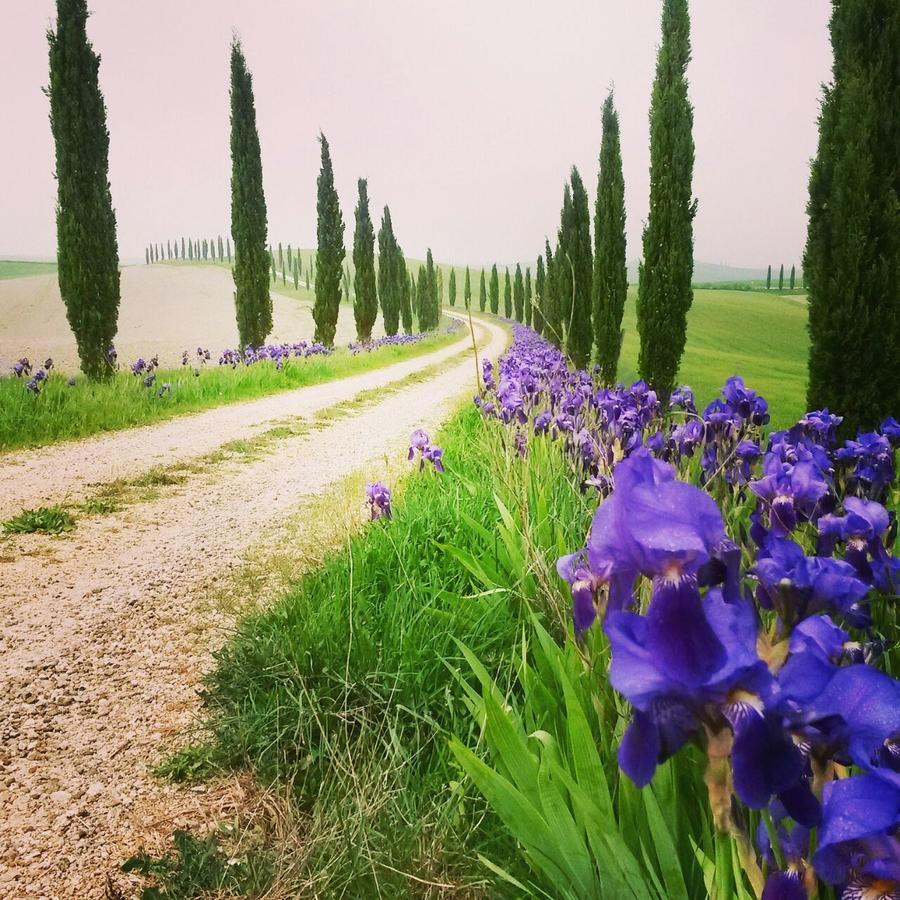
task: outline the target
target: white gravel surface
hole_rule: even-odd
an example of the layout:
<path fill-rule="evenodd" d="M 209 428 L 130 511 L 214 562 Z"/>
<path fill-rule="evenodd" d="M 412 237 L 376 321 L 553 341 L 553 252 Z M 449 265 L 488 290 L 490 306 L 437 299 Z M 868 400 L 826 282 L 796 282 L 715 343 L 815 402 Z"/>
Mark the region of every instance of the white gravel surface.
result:
<path fill-rule="evenodd" d="M 115 872 L 122 860 L 143 846 L 163 847 L 176 827 L 200 825 L 241 804 L 237 782 L 202 795 L 155 779 L 147 769 L 165 749 L 177 746 L 196 717 L 198 681 L 233 620 L 210 600 L 211 593 L 251 554 L 258 557 L 284 537 L 284 522 L 349 474 L 364 468 L 376 475 L 388 471 L 405 452 L 409 433 L 417 427 L 435 430 L 474 389 L 474 365 L 470 354 L 430 380 L 404 387 L 347 416 L 300 436 L 278 439 L 259 458 L 222 464 L 121 513 L 82 519 L 73 533 L 59 537 L 31 535 L 0 539 L 0 898 L 100 898 L 108 873 L 133 893 L 135 887 Z M 458 346 L 363 375 L 147 427 L 29 453 L 25 461 L 0 460 L 0 506 L 5 510 L 85 494 L 85 484 L 138 473 L 153 464 L 191 459 L 237 437 L 253 436 L 273 420 L 303 416 L 461 352 Z M 495 358 L 507 344 L 507 333 L 496 324 L 479 324 L 484 353 Z"/>

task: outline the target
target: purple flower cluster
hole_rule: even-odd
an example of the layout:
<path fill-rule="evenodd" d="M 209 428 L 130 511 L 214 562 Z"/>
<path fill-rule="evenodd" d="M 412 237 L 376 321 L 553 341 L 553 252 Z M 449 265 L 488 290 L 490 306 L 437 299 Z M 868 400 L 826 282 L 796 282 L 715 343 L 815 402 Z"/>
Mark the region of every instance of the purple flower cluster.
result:
<path fill-rule="evenodd" d="M 54 365 L 53 359 L 48 357 L 41 368 L 36 371 L 33 376 L 29 377 L 32 371 L 32 365 L 27 357 L 23 357 L 16 362 L 13 367 L 13 371 L 16 378 L 26 378 L 25 389 L 36 396 L 39 395 L 43 387 L 46 383 L 49 377 Z"/>
<path fill-rule="evenodd" d="M 430 437 L 423 429 L 417 429 L 410 435 L 408 458 L 410 462 L 418 456 L 420 463 L 420 471 L 425 465 L 426 461 L 431 463 L 436 471 L 442 473 L 444 469 L 442 461 L 443 452 L 442 448 L 432 445 Z"/>
<path fill-rule="evenodd" d="M 356 355 L 362 352 L 371 352 L 389 346 L 402 346 L 414 344 L 435 335 L 435 331 L 407 334 L 387 335 L 364 342 L 349 342 L 348 347 L 352 354 Z M 460 322 L 454 318 L 444 330 L 445 333 L 454 333 L 460 329 Z"/>
<path fill-rule="evenodd" d="M 366 485 L 366 497 L 367 503 L 370 509 L 371 519 L 374 521 L 383 518 L 390 519 L 392 515 L 391 502 L 391 493 L 390 489 L 380 482 L 374 482 Z"/>
<path fill-rule="evenodd" d="M 836 447 L 838 417 L 825 410 L 809 413 L 791 429 L 771 433 L 763 451 L 761 427 L 769 421 L 766 401 L 735 376 L 700 416 L 688 387 L 674 392 L 667 411 L 647 384 L 598 388 L 588 373 L 570 370 L 559 352 L 529 330 L 519 327 L 511 351 L 494 366 L 484 361 L 485 392 L 475 399 L 484 416 L 505 422 L 513 435 L 511 446 L 522 455 L 524 438 L 559 441 L 585 484 L 596 486 L 602 496 L 583 548 L 558 560 L 558 571 L 571 588 L 575 633 L 581 638 L 593 626 L 602 627 L 610 648 L 609 682 L 630 703 L 632 715 L 619 747 L 619 766 L 639 787 L 649 783 L 658 765 L 692 742 L 707 753 L 706 779 L 713 821 L 722 832 L 740 833 L 749 817 L 740 808 L 768 811 L 788 869 L 771 872 L 774 855 L 766 828 L 757 837 L 762 860 L 770 862 L 766 897 L 806 897 L 805 882 L 814 875 L 842 889 L 844 899 L 900 897 L 900 682 L 878 667 L 885 644 L 872 623 L 895 615 L 887 612 L 900 591 L 900 561 L 891 554 L 898 521 L 883 504 L 895 479 L 900 427 L 891 417 L 878 430 Z M 732 534 L 724 521 L 740 523 Z"/>
<path fill-rule="evenodd" d="M 236 368 L 240 365 L 249 366 L 267 360 L 275 362 L 275 368 L 280 370 L 290 358 L 304 358 L 317 355 L 327 356 L 333 354 L 332 350 L 318 342 L 299 341 L 295 343 L 289 343 L 265 345 L 255 348 L 248 345 L 243 351 L 230 349 L 225 349 L 220 356 L 218 361 L 219 365 L 227 365 Z"/>

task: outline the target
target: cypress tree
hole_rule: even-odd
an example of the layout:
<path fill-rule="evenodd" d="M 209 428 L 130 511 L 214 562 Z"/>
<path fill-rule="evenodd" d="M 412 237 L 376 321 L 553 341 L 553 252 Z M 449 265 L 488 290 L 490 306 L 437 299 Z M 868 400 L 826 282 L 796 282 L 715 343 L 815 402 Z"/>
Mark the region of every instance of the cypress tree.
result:
<path fill-rule="evenodd" d="M 593 302 L 594 337 L 601 381 L 610 385 L 615 383 L 623 335 L 621 324 L 627 293 L 626 237 L 625 231 L 626 217 L 618 114 L 614 108 L 613 93 L 609 93 L 603 107 L 600 164 L 595 210 Z"/>
<path fill-rule="evenodd" d="M 435 266 L 436 287 L 434 309 L 433 313 L 435 328 L 439 322 L 442 311 L 444 293 L 443 288 L 443 271 L 439 266 Z"/>
<path fill-rule="evenodd" d="M 149 265 L 150 261 L 149 252 L 149 247 L 145 247 L 145 264 Z"/>
<path fill-rule="evenodd" d="M 227 258 L 228 263 L 231 264 L 232 261 L 231 242 L 230 238 L 226 238 L 226 242 Z"/>
<path fill-rule="evenodd" d="M 353 251 L 354 275 L 354 316 L 356 323 L 358 341 L 369 341 L 377 317 L 378 307 L 374 253 L 375 235 L 370 213 L 366 179 L 358 179 L 358 202 L 355 213 L 355 226 Z"/>
<path fill-rule="evenodd" d="M 299 290 L 299 271 L 298 258 L 296 255 L 293 259 L 292 264 L 293 286 L 295 291 Z"/>
<path fill-rule="evenodd" d="M 471 296 L 472 298 L 471 288 L 470 271 L 468 265 L 465 270 L 464 291 L 464 306 L 468 311 L 471 307 Z"/>
<path fill-rule="evenodd" d="M 572 315 L 573 279 L 573 268 L 567 245 L 571 237 L 573 214 L 570 182 L 566 182 L 558 232 L 553 274 L 554 298 L 554 325 L 559 334 L 561 345 L 560 349 L 564 348 Z"/>
<path fill-rule="evenodd" d="M 526 267 L 525 276 L 524 312 L 524 319 L 526 326 L 531 326 L 532 322 L 532 287 L 530 267 Z"/>
<path fill-rule="evenodd" d="M 172 260 L 171 242 L 170 240 L 167 240 L 166 249 L 166 258 L 169 260 Z"/>
<path fill-rule="evenodd" d="M 263 186 L 261 159 L 251 76 L 239 41 L 235 38 L 231 47 L 231 153 L 232 159 L 231 202 L 231 229 L 235 244 L 235 262 L 233 270 L 237 323 L 241 347 L 262 345 L 272 329 L 272 302 L 268 284 L 268 259 L 266 251 L 267 215 Z"/>
<path fill-rule="evenodd" d="M 428 247 L 426 256 L 425 275 L 426 292 L 423 297 L 421 289 L 422 285 L 421 277 L 418 286 L 420 308 L 423 312 L 423 316 L 420 316 L 420 330 L 432 330 L 437 327 L 440 314 L 439 307 L 437 274 L 434 265 L 432 251 Z"/>
<path fill-rule="evenodd" d="M 784 278 L 784 266 L 782 263 L 780 267 L 779 278 L 779 282 L 778 287 L 779 291 L 783 290 Z"/>
<path fill-rule="evenodd" d="M 540 335 L 544 335 L 544 321 L 543 312 L 546 300 L 546 280 L 543 256 L 538 256 L 536 265 L 535 286 L 535 301 L 533 311 L 533 326 L 536 332 Z"/>
<path fill-rule="evenodd" d="M 387 335 L 396 335 L 399 328 L 399 318 L 401 310 L 400 296 L 403 289 L 398 257 L 398 246 L 393 232 L 392 221 L 389 208 L 385 205 L 378 235 L 378 292 L 385 331 Z M 405 282 L 405 271 L 401 276 Z"/>
<path fill-rule="evenodd" d="M 482 313 L 485 312 L 487 305 L 487 298 L 486 281 L 484 268 L 482 268 L 480 274 L 479 297 L 479 308 Z"/>
<path fill-rule="evenodd" d="M 334 185 L 334 178 L 328 142 L 324 135 L 320 133 L 321 153 L 321 168 L 317 183 L 317 238 L 318 242 L 315 285 L 315 300 L 313 315 L 316 324 L 315 339 L 329 347 L 333 347 L 340 304 L 342 268 L 345 255 L 344 238 L 344 224 L 337 194 Z"/>
<path fill-rule="evenodd" d="M 496 315 L 499 310 L 499 298 L 500 294 L 499 277 L 496 264 L 493 264 L 491 272 L 489 290 L 490 312 Z"/>
<path fill-rule="evenodd" d="M 557 281 L 553 253 L 549 243 L 549 239 L 545 239 L 545 253 L 546 263 L 545 286 L 545 295 L 542 309 L 543 329 L 543 335 L 551 340 L 558 348 L 562 347 L 562 336 L 559 324 L 559 305 L 557 301 Z"/>
<path fill-rule="evenodd" d="M 194 248 L 193 241 L 189 239 L 188 243 L 189 259 L 192 262 L 194 258 Z"/>
<path fill-rule="evenodd" d="M 284 259 L 282 243 L 280 241 L 278 244 L 278 267 L 283 273 L 284 267 Z"/>
<path fill-rule="evenodd" d="M 692 133 L 693 113 L 687 90 L 686 70 L 690 58 L 689 19 L 687 0 L 664 0 L 662 19 L 662 42 L 659 49 L 650 112 L 651 134 L 651 177 L 649 214 L 643 237 L 643 261 L 640 269 L 637 308 L 640 348 L 638 366 L 640 375 L 656 390 L 664 406 L 674 386 L 686 340 L 687 314 L 692 302 L 693 242 L 693 221 L 697 204 L 692 195 L 694 148 Z"/>
<path fill-rule="evenodd" d="M 771 286 L 771 282 L 772 270 L 771 264 L 767 268 L 766 286 L 766 290 L 770 290 Z"/>
<path fill-rule="evenodd" d="M 86 34 L 87 0 L 57 0 L 56 31 L 48 31 L 50 122 L 55 145 L 57 208 L 58 281 L 68 320 L 75 337 L 82 371 L 93 380 L 113 374 L 106 352 L 116 333 L 120 293 L 116 223 L 108 177 L 108 157 L 109 139 L 104 98 L 100 90 L 98 76 L 100 61 Z"/>
<path fill-rule="evenodd" d="M 269 249 L 269 258 L 272 281 L 273 285 L 277 283 L 277 272 L 276 261 L 272 246 L 270 244 Z"/>
<path fill-rule="evenodd" d="M 179 248 L 178 239 L 175 239 L 173 243 L 173 257 L 176 261 L 179 257 Z"/>
<path fill-rule="evenodd" d="M 507 319 L 511 319 L 513 315 L 512 286 L 510 275 L 508 266 L 506 267 L 504 281 L 504 315 Z"/>
<path fill-rule="evenodd" d="M 403 329 L 405 334 L 413 334 L 413 303 L 411 279 L 407 271 L 406 261 L 399 244 L 397 244 L 395 262 L 397 267 L 396 278 L 397 283 L 400 287 L 399 299 L 400 305 L 400 315 Z"/>
<path fill-rule="evenodd" d="M 790 280 L 789 285 L 791 290 L 794 290 L 795 287 L 796 271 L 795 265 L 792 264 L 790 275 Z"/>
<path fill-rule="evenodd" d="M 430 310 L 431 292 L 427 270 L 425 266 L 420 266 L 418 273 L 416 289 L 416 295 L 418 307 L 418 323 L 419 331 L 425 331 L 430 330 Z"/>
<path fill-rule="evenodd" d="M 207 240 L 203 238 L 202 243 L 202 257 L 205 262 L 208 258 L 208 247 Z"/>
<path fill-rule="evenodd" d="M 844 417 L 843 430 L 847 435 L 876 426 L 885 415 L 895 415 L 900 407 L 900 368 L 897 355 L 900 342 L 900 171 L 896 158 L 900 141 L 900 15 L 897 0 L 842 0 L 833 3 L 830 31 L 834 59 L 832 83 L 826 87 L 819 123 L 819 143 L 809 182 L 808 233 L 802 268 L 808 286 L 810 339 L 808 403 L 811 410 L 826 406 Z"/>
<path fill-rule="evenodd" d="M 565 255 L 563 271 L 568 267 L 569 273 L 565 281 L 566 289 L 571 291 L 571 299 L 567 302 L 568 321 L 566 325 L 566 351 L 577 368 L 584 368 L 589 364 L 593 339 L 591 319 L 593 264 L 590 229 L 590 217 L 588 196 L 577 168 L 573 166 L 571 176 L 571 202 L 568 221 L 563 224 Z"/>
<path fill-rule="evenodd" d="M 514 277 L 513 288 L 513 298 L 514 316 L 517 322 L 524 322 L 524 281 L 520 263 L 517 264 Z"/>
<path fill-rule="evenodd" d="M 456 291 L 456 282 L 455 269 L 451 268 L 449 276 L 448 287 L 448 297 L 450 307 L 455 307 Z"/>
<path fill-rule="evenodd" d="M 181 257 L 183 261 L 185 258 L 185 239 L 183 236 L 181 239 Z"/>

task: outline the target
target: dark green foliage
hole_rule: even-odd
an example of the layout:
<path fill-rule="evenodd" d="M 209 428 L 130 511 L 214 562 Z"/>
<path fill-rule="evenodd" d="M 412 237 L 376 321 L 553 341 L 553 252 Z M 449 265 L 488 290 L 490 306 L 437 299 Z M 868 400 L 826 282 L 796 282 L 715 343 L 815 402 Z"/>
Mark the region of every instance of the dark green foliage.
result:
<path fill-rule="evenodd" d="M 467 311 L 471 306 L 471 296 L 472 298 L 471 288 L 470 271 L 468 265 L 465 270 L 464 291 L 464 304 Z"/>
<path fill-rule="evenodd" d="M 56 505 L 48 507 L 26 510 L 9 520 L 0 523 L 0 531 L 7 533 L 23 534 L 36 533 L 53 533 L 57 534 L 71 530 L 75 527 L 75 519 L 65 507 Z"/>
<path fill-rule="evenodd" d="M 455 269 L 451 268 L 448 281 L 448 300 L 451 307 L 455 306 L 456 294 L 456 282 Z"/>
<path fill-rule="evenodd" d="M 145 247 L 145 264 L 149 264 L 150 262 L 149 247 Z"/>
<path fill-rule="evenodd" d="M 226 242 L 227 260 L 230 265 L 232 261 L 231 238 L 226 238 Z"/>
<path fill-rule="evenodd" d="M 263 188 L 261 159 L 251 75 L 248 70 L 240 43 L 235 39 L 231 47 L 231 144 L 232 166 L 231 193 L 231 229 L 235 244 L 235 258 L 233 272 L 238 332 L 241 347 L 262 345 L 272 329 L 272 302 L 268 284 L 269 256 L 266 251 L 267 225 L 266 203 Z"/>
<path fill-rule="evenodd" d="M 167 240 L 166 249 L 166 259 L 170 260 L 172 259 L 172 255 L 171 242 Z"/>
<path fill-rule="evenodd" d="M 193 262 L 194 256 L 194 248 L 193 241 L 189 239 L 188 246 L 189 260 Z"/>
<path fill-rule="evenodd" d="M 181 239 L 181 249 L 180 253 L 182 260 L 185 259 L 185 239 L 183 236 Z"/>
<path fill-rule="evenodd" d="M 571 176 L 571 192 L 568 207 L 564 199 L 563 215 L 560 232 L 560 244 L 562 251 L 562 261 L 557 255 L 557 263 L 560 267 L 560 282 L 562 292 L 567 355 L 578 368 L 585 368 L 589 364 L 593 342 L 593 332 L 591 326 L 591 316 L 593 264 L 590 229 L 590 216 L 588 196 L 577 168 L 573 166 Z"/>
<path fill-rule="evenodd" d="M 504 291 L 503 295 L 504 305 L 504 315 L 507 319 L 511 319 L 513 314 L 512 289 L 512 285 L 508 267 L 506 266 L 504 280 Z"/>
<path fill-rule="evenodd" d="M 496 264 L 494 264 L 491 271 L 489 287 L 489 295 L 490 313 L 497 314 L 499 310 L 499 299 L 500 295 L 499 276 Z"/>
<path fill-rule="evenodd" d="M 526 267 L 524 291 L 524 321 L 527 326 L 531 326 L 532 322 L 532 285 L 530 267 Z"/>
<path fill-rule="evenodd" d="M 420 266 L 418 272 L 416 288 L 417 314 L 419 332 L 428 330 L 428 326 L 430 314 L 430 288 L 427 270 L 425 266 Z"/>
<path fill-rule="evenodd" d="M 400 287 L 399 299 L 400 305 L 400 320 L 405 334 L 413 334 L 413 311 L 412 280 L 407 271 L 406 262 L 401 249 L 397 246 L 398 283 Z"/>
<path fill-rule="evenodd" d="M 320 133 L 321 155 L 321 168 L 317 183 L 317 239 L 318 243 L 315 284 L 315 299 L 313 314 L 316 325 L 314 338 L 329 347 L 333 347 L 341 296 L 342 267 L 345 255 L 343 219 L 335 186 L 328 142 L 324 135 Z"/>
<path fill-rule="evenodd" d="M 407 284 L 405 265 L 393 231 L 390 209 L 385 205 L 378 237 L 379 256 L 378 263 L 378 291 L 381 307 L 385 333 L 389 335 L 396 335 L 399 329 L 399 322 L 402 311 L 402 296 Z"/>
<path fill-rule="evenodd" d="M 479 292 L 479 308 L 482 313 L 487 309 L 487 294 L 485 272 L 482 267 L 480 275 Z"/>
<path fill-rule="evenodd" d="M 796 274 L 796 269 L 795 265 L 792 265 L 790 273 L 790 277 L 789 284 L 790 290 L 794 290 L 795 286 Z"/>
<path fill-rule="evenodd" d="M 294 255 L 292 262 L 292 270 L 293 286 L 295 291 L 299 289 L 299 257 Z"/>
<path fill-rule="evenodd" d="M 772 268 L 770 263 L 767 270 L 766 285 L 766 290 L 769 290 L 771 288 L 771 284 Z"/>
<path fill-rule="evenodd" d="M 600 368 L 600 378 L 607 385 L 615 384 L 623 333 L 621 325 L 627 294 L 626 238 L 625 229 L 626 216 L 618 115 L 610 92 L 604 104 L 602 119 L 602 137 L 597 195 L 595 209 L 595 246 L 593 292 L 593 321 L 597 363 Z"/>
<path fill-rule="evenodd" d="M 779 282 L 778 286 L 779 290 L 783 290 L 784 282 L 784 266 L 785 265 L 781 264 L 779 275 Z"/>
<path fill-rule="evenodd" d="M 656 391 L 665 405 L 674 386 L 686 340 L 687 316 L 693 297 L 691 282 L 693 267 L 693 219 L 696 213 L 696 202 L 692 196 L 694 149 L 692 133 L 693 111 L 688 97 L 686 71 L 690 56 L 688 0 L 664 0 L 662 19 L 662 42 L 659 49 L 651 103 L 651 175 L 649 215 L 643 236 L 643 261 L 640 268 L 637 310 L 640 338 L 639 373 Z"/>
<path fill-rule="evenodd" d="M 563 346 L 562 331 L 559 319 L 558 281 L 554 256 L 548 240 L 545 237 L 545 252 L 546 264 L 544 305 L 542 309 L 543 327 L 543 336 L 550 339 L 559 348 Z"/>
<path fill-rule="evenodd" d="M 120 291 L 115 213 L 113 209 L 108 176 L 109 137 L 105 105 L 98 79 L 100 61 L 86 35 L 87 0 L 57 0 L 56 31 L 48 31 L 50 122 L 55 145 L 57 204 L 56 208 L 58 281 L 69 324 L 75 336 L 82 371 L 91 379 L 105 378 L 113 374 L 106 352 L 116 333 Z"/>
<path fill-rule="evenodd" d="M 188 832 L 179 830 L 173 834 L 174 851 L 157 859 L 142 851 L 123 863 L 122 871 L 126 873 L 134 872 L 155 880 L 159 886 L 146 888 L 141 893 L 142 900 L 180 900 L 211 895 L 239 897 L 260 896 L 271 884 L 274 874 L 274 860 L 261 852 L 247 853 L 237 858 L 219 848 L 215 833 L 202 840 Z"/>
<path fill-rule="evenodd" d="M 524 312 L 525 296 L 523 276 L 520 263 L 516 265 L 513 288 L 513 303 L 515 319 L 520 322 L 524 322 Z"/>
<path fill-rule="evenodd" d="M 278 244 L 278 268 L 283 271 L 284 267 L 284 256 L 282 244 L 280 241 Z"/>
<path fill-rule="evenodd" d="M 832 84 L 826 87 L 819 123 L 819 146 L 810 177 L 808 209 L 809 225 L 802 272 L 809 288 L 809 327 L 810 339 L 808 403 L 814 410 L 825 406 L 844 416 L 843 430 L 847 434 L 876 425 L 884 417 L 900 410 L 900 288 L 900 167 L 896 161 L 900 138 L 900 11 L 897 0 L 842 0 L 834 3 L 830 26 L 834 59 Z"/>
<path fill-rule="evenodd" d="M 353 305 L 358 341 L 369 341 L 377 317 L 378 307 L 374 251 L 375 235 L 370 213 L 366 179 L 358 179 L 358 190 L 359 198 L 355 213 L 355 227 L 353 252 L 354 276 L 354 298 Z"/>
<path fill-rule="evenodd" d="M 546 277 L 543 256 L 538 256 L 536 265 L 535 288 L 535 297 L 532 316 L 534 329 L 539 335 L 544 335 L 544 322 L 543 311 L 545 307 L 546 299 Z"/>

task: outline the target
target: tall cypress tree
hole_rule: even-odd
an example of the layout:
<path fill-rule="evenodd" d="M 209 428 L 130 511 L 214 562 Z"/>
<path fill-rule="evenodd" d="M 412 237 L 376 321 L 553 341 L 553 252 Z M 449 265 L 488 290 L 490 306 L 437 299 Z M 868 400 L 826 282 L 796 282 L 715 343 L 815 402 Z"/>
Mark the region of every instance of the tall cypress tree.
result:
<path fill-rule="evenodd" d="M 496 264 L 493 264 L 491 272 L 489 286 L 489 304 L 490 312 L 496 315 L 499 310 L 500 289 L 499 280 L 499 276 Z"/>
<path fill-rule="evenodd" d="M 512 284 L 509 270 L 506 266 L 504 280 L 504 315 L 507 319 L 511 319 L 513 316 Z"/>
<path fill-rule="evenodd" d="M 145 247 L 145 264 L 149 265 L 150 262 L 149 247 Z"/>
<path fill-rule="evenodd" d="M 603 107 L 600 164 L 595 212 L 593 302 L 594 339 L 601 380 L 608 385 L 615 383 L 623 335 L 621 324 L 627 293 L 626 237 L 625 231 L 626 215 L 618 114 L 615 109 L 612 92 L 607 97 Z"/>
<path fill-rule="evenodd" d="M 524 296 L 524 321 L 527 326 L 531 326 L 532 322 L 532 285 L 530 267 L 526 267 L 525 275 Z"/>
<path fill-rule="evenodd" d="M 456 282 L 455 269 L 451 268 L 448 281 L 448 300 L 451 307 L 455 307 L 456 291 Z"/>
<path fill-rule="evenodd" d="M 194 247 L 193 240 L 189 238 L 188 243 L 188 257 L 191 262 L 194 258 Z"/>
<path fill-rule="evenodd" d="M 694 148 L 692 133 L 693 112 L 688 96 L 686 71 L 690 56 L 688 0 L 664 0 L 662 19 L 662 42 L 659 49 L 650 112 L 651 138 L 651 175 L 649 215 L 643 236 L 643 261 L 640 269 L 637 311 L 640 346 L 638 366 L 641 375 L 656 391 L 665 405 L 674 386 L 686 340 L 687 314 L 692 302 L 693 242 L 693 221 L 697 205 L 692 195 Z"/>
<path fill-rule="evenodd" d="M 233 272 L 237 321 L 240 346 L 261 346 L 272 329 L 272 302 L 268 284 L 269 259 L 266 248 L 267 228 L 267 212 L 263 188 L 261 160 L 251 76 L 239 41 L 235 38 L 231 47 L 231 144 L 232 166 L 231 191 L 232 195 L 231 216 L 232 234 L 235 244 L 235 261 Z"/>
<path fill-rule="evenodd" d="M 317 183 L 317 244 L 314 315 L 315 324 L 315 340 L 329 347 L 333 347 L 341 298 L 342 267 L 345 255 L 344 238 L 344 223 L 335 187 L 328 140 L 320 133 L 321 155 L 321 167 Z"/>
<path fill-rule="evenodd" d="M 545 251 L 546 265 L 544 302 L 542 307 L 543 333 L 544 337 L 549 338 L 560 350 L 563 344 L 559 319 L 558 286 L 555 262 L 549 239 L 545 238 Z"/>
<path fill-rule="evenodd" d="M 517 264 L 514 277 L 513 290 L 513 310 L 515 319 L 519 322 L 524 322 L 524 280 L 520 264 Z"/>
<path fill-rule="evenodd" d="M 403 328 L 405 334 L 413 334 L 413 300 L 411 279 L 407 271 L 406 260 L 398 243 L 396 250 L 397 282 L 400 287 L 399 301 L 400 305 L 400 316 Z"/>
<path fill-rule="evenodd" d="M 183 261 L 185 258 L 185 239 L 183 236 L 181 239 L 181 257 Z"/>
<path fill-rule="evenodd" d="M 487 295 L 485 271 L 483 267 L 480 274 L 479 295 L 479 308 L 482 313 L 484 313 L 487 307 Z"/>
<path fill-rule="evenodd" d="M 572 316 L 572 301 L 574 290 L 574 270 L 568 250 L 568 244 L 572 230 L 572 207 L 571 186 L 568 180 L 564 187 L 563 203 L 560 215 L 560 224 L 557 234 L 556 251 L 554 255 L 553 281 L 554 295 L 554 325 L 561 341 L 560 350 L 565 347 L 566 339 Z"/>
<path fill-rule="evenodd" d="M 172 257 L 171 241 L 167 239 L 166 250 L 166 259 L 171 261 Z"/>
<path fill-rule="evenodd" d="M 790 280 L 789 285 L 791 290 L 794 290 L 795 286 L 796 274 L 796 267 L 792 264 L 790 275 Z"/>
<path fill-rule="evenodd" d="M 409 290 L 411 314 L 415 320 L 415 326 L 420 332 L 421 330 L 418 319 L 419 313 L 419 303 L 417 282 L 415 273 L 409 272 Z"/>
<path fill-rule="evenodd" d="M 226 242 L 227 260 L 230 265 L 232 261 L 231 241 L 230 237 L 226 238 Z"/>
<path fill-rule="evenodd" d="M 401 273 L 398 256 L 398 246 L 393 231 L 390 209 L 385 205 L 378 235 L 378 291 L 385 331 L 389 335 L 396 335 L 399 328 L 399 319 L 401 311 L 401 293 L 403 289 L 403 283 L 406 279 L 405 270 Z"/>
<path fill-rule="evenodd" d="M 771 288 L 771 284 L 772 268 L 770 263 L 767 270 L 766 285 L 766 290 L 769 290 Z"/>
<path fill-rule="evenodd" d="M 883 416 L 896 414 L 900 406 L 900 367 L 897 362 L 900 333 L 900 171 L 896 158 L 900 141 L 900 14 L 896 0 L 842 0 L 833 3 L 830 30 L 834 58 L 832 83 L 826 87 L 819 123 L 819 145 L 810 176 L 808 208 L 809 224 L 802 272 L 808 286 L 810 340 L 808 402 L 810 408 L 828 407 L 843 416 L 845 433 L 875 426 Z"/>
<path fill-rule="evenodd" d="M 425 268 L 427 291 L 425 297 L 419 299 L 423 309 L 426 325 L 423 326 L 420 320 L 420 327 L 424 330 L 432 330 L 437 327 L 440 315 L 440 310 L 438 292 L 438 281 L 433 259 L 432 250 L 428 248 L 426 256 L 426 264 Z"/>
<path fill-rule="evenodd" d="M 358 341 L 369 341 L 377 317 L 378 305 L 376 282 L 374 245 L 375 236 L 370 214 L 366 179 L 358 179 L 358 190 L 359 198 L 355 213 L 355 227 L 353 252 L 354 276 L 354 300 L 353 305 Z"/>
<path fill-rule="evenodd" d="M 572 291 L 569 311 L 570 315 L 566 330 L 566 350 L 573 363 L 579 368 L 584 368 L 589 364 L 593 339 L 591 320 L 593 265 L 590 228 L 590 216 L 588 196 L 577 168 L 573 166 L 571 176 L 571 204 L 569 221 L 564 227 L 566 237 L 565 242 L 566 261 L 570 270 Z"/>
<path fill-rule="evenodd" d="M 468 265 L 465 270 L 464 291 L 464 306 L 468 311 L 471 307 L 471 299 L 472 297 L 470 271 Z"/>
<path fill-rule="evenodd" d="M 292 263 L 292 269 L 293 287 L 296 292 L 299 288 L 299 260 L 297 256 L 294 256 Z"/>
<path fill-rule="evenodd" d="M 546 277 L 543 256 L 538 256 L 536 265 L 535 288 L 535 301 L 533 311 L 533 326 L 535 330 L 539 335 L 543 335 L 545 326 L 543 312 L 546 301 Z"/>
<path fill-rule="evenodd" d="M 783 290 L 784 280 L 784 264 L 781 264 L 780 268 L 779 277 L 779 282 L 778 287 L 779 291 Z"/>
<path fill-rule="evenodd" d="M 115 213 L 112 204 L 108 174 L 109 137 L 104 99 L 99 87 L 98 73 L 100 61 L 86 34 L 87 0 L 57 0 L 56 31 L 48 31 L 50 121 L 54 139 L 57 186 L 57 211 L 58 281 L 70 328 L 74 333 L 82 371 L 93 380 L 113 374 L 106 352 L 116 333 L 120 291 Z"/>
<path fill-rule="evenodd" d="M 426 266 L 420 266 L 418 273 L 416 289 L 416 294 L 419 312 L 418 317 L 418 326 L 420 331 L 426 331 L 430 330 L 431 299 L 431 288 L 428 273 Z"/>

